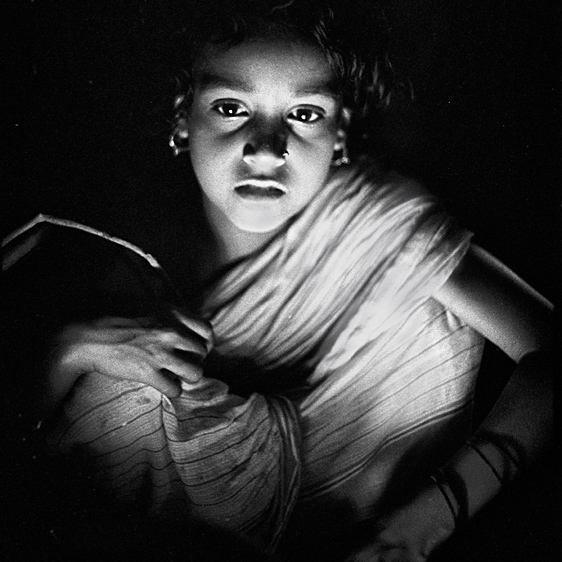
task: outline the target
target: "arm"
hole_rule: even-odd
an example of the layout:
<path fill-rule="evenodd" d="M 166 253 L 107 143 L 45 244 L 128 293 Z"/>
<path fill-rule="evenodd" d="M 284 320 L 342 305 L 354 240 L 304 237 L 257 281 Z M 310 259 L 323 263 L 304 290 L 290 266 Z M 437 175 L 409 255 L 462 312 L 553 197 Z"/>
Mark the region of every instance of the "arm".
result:
<path fill-rule="evenodd" d="M 374 539 L 369 539 L 348 559 L 353 561 L 388 562 L 396 560 L 424 560 L 453 533 L 458 522 L 470 518 L 498 494 L 500 490 L 539 455 L 549 441 L 552 423 L 553 365 L 548 355 L 552 337 L 552 305 L 504 266 L 481 249 L 473 246 L 447 282 L 433 297 L 500 348 L 517 363 L 515 370 L 492 410 L 469 442 L 425 484 L 413 500 L 377 522 Z"/>
<path fill-rule="evenodd" d="M 504 265 L 478 246 L 473 245 L 447 282 L 434 297 L 455 314 L 503 350 L 510 357 L 517 363 L 527 354 L 545 347 L 551 343 L 552 332 L 551 315 L 553 306 Z"/>
<path fill-rule="evenodd" d="M 500 491 L 502 483 L 508 483 L 519 469 L 524 469 L 543 451 L 550 438 L 553 410 L 553 362 L 549 355 L 549 349 L 552 342 L 552 305 L 496 260 L 480 248 L 473 247 L 446 284 L 435 296 L 441 303 L 499 347 L 517 363 L 515 370 L 491 412 L 477 430 L 472 444 L 464 447 L 443 469 L 457 482 L 452 483 L 465 517 L 471 517 Z M 466 494 L 461 493 L 461 484 Z"/>
<path fill-rule="evenodd" d="M 300 438 L 296 408 L 286 399 L 278 397 L 267 398 L 256 393 L 243 397 L 231 393 L 225 383 L 209 377 L 201 362 L 214 342 L 210 324 L 172 309 L 179 323 L 160 318 L 107 318 L 94 322 L 71 325 L 63 334 L 60 351 L 51 368 L 50 404 L 53 408 L 65 401 L 45 433 L 49 453 L 72 458 L 70 467 L 78 471 L 79 483 L 86 491 L 92 487 L 104 510 L 111 513 L 113 504 L 144 519 L 150 513 L 172 519 L 195 517 L 237 533 L 241 532 L 267 544 L 277 541 L 296 500 L 300 470 Z"/>
<path fill-rule="evenodd" d="M 80 376 L 96 371 L 112 378 L 140 382 L 155 388 L 170 398 L 177 397 L 180 393 L 179 378 L 194 383 L 202 377 L 201 361 L 207 354 L 212 344 L 212 330 L 206 322 L 173 308 L 168 315 L 163 313 L 160 318 L 138 318 L 134 319 L 109 317 L 94 321 L 71 324 L 64 327 L 55 338 L 56 342 L 47 362 L 46 386 L 41 407 L 42 418 L 49 418 L 62 403 Z"/>

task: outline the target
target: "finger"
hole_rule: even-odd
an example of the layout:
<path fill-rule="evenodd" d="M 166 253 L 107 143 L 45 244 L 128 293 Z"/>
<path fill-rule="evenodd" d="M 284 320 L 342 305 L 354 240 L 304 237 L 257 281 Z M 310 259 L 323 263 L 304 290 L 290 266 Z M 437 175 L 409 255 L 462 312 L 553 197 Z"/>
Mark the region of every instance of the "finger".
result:
<path fill-rule="evenodd" d="M 191 332 L 189 334 L 183 335 L 174 330 L 155 330 L 153 333 L 155 338 L 168 348 L 190 353 L 196 355 L 201 359 L 207 355 L 208 351 L 208 342 L 198 334 Z"/>
<path fill-rule="evenodd" d="M 167 369 L 184 379 L 194 382 L 202 376 L 202 362 L 206 354 L 206 348 L 199 342 L 190 341 L 171 331 L 165 332 L 161 330 L 153 331 L 144 330 L 141 335 L 126 346 L 120 346 L 114 350 L 114 361 L 130 366 L 134 364 L 140 365 L 142 369 L 149 369 L 148 374 L 144 372 L 142 376 L 148 376 L 151 370 Z M 111 369 L 111 365 L 107 366 Z"/>
<path fill-rule="evenodd" d="M 150 386 L 170 398 L 174 398 L 180 395 L 181 391 L 181 384 L 179 379 L 172 373 L 163 369 L 154 368 L 144 361 L 132 358 L 128 361 L 126 366 L 111 361 L 109 365 L 99 362 L 95 362 L 92 366 L 92 371 L 98 372 L 117 380 L 128 380 Z"/>
<path fill-rule="evenodd" d="M 195 317 L 177 308 L 172 308 L 171 311 L 176 320 L 185 327 L 201 336 L 207 343 L 208 350 L 210 350 L 214 343 L 214 334 L 212 326 L 209 322 L 198 317 Z"/>
<path fill-rule="evenodd" d="M 180 396 L 181 392 L 181 383 L 176 374 L 164 368 L 160 370 L 160 376 L 155 379 L 155 383 L 156 382 L 160 388 L 154 387 L 161 392 L 169 398 L 176 398 Z"/>
<path fill-rule="evenodd" d="M 194 383 L 200 380 L 203 375 L 203 369 L 200 362 L 194 360 L 192 361 L 188 361 L 184 358 L 178 357 L 174 354 L 170 354 L 168 357 L 166 362 L 163 367 L 178 377 L 190 383 Z"/>

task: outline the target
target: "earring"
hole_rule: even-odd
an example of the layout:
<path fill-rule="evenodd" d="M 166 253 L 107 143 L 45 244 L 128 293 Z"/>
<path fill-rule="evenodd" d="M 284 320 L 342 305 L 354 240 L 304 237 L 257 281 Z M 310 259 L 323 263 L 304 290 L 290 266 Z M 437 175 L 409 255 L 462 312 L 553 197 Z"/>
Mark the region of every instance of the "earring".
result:
<path fill-rule="evenodd" d="M 172 148 L 174 156 L 178 156 L 180 154 L 184 152 L 189 151 L 189 134 L 186 125 L 185 119 L 179 119 L 172 133 L 169 138 L 169 146 Z"/>
<path fill-rule="evenodd" d="M 347 146 L 344 142 L 341 147 L 334 151 L 333 159 L 332 160 L 331 165 L 335 167 L 339 167 L 343 165 L 347 165 L 351 162 L 348 153 Z"/>

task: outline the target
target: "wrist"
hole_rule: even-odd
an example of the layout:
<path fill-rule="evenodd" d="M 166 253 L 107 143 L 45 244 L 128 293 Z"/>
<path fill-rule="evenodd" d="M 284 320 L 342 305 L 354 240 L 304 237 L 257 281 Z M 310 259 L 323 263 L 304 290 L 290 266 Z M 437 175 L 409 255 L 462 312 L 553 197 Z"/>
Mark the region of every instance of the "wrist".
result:
<path fill-rule="evenodd" d="M 457 494 L 453 490 L 447 477 L 441 469 L 438 469 L 429 476 L 432 483 L 439 492 L 441 497 L 447 506 L 453 522 L 453 530 L 457 529 L 460 525 L 464 523 L 466 519 L 466 515 L 464 507 L 460 502 Z"/>
<path fill-rule="evenodd" d="M 458 522 L 464 523 L 470 519 L 477 513 L 494 497 L 501 491 L 501 483 L 490 467 L 470 445 L 466 444 L 443 470 L 456 498 L 459 503 L 461 515 Z"/>
<path fill-rule="evenodd" d="M 448 506 L 457 528 L 462 525 L 480 511 L 488 502 L 501 492 L 503 486 L 512 482 L 519 473 L 519 467 L 516 455 L 496 437 L 483 434 L 475 436 L 466 442 L 454 457 L 445 465 L 431 475 L 431 480 L 439 490 Z"/>

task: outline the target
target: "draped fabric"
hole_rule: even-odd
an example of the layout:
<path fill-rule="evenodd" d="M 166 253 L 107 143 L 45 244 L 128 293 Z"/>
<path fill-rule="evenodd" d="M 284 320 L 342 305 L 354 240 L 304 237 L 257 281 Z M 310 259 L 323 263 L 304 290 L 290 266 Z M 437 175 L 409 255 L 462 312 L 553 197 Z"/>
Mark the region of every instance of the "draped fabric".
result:
<path fill-rule="evenodd" d="M 415 183 L 364 166 L 337 170 L 313 202 L 263 249 L 231 267 L 207 291 L 200 312 L 213 323 L 220 374 L 191 386 L 183 382 L 181 397 L 171 400 L 140 384 L 114 381 L 94 373 L 79 380 L 49 441 L 55 450 L 85 454 L 95 478 L 123 502 L 132 501 L 152 514 L 181 517 L 196 516 L 275 546 L 292 513 L 317 514 L 327 507 L 355 520 L 374 514 L 403 483 L 443 457 L 468 432 L 475 379 L 482 351 L 482 338 L 431 298 L 460 261 L 470 243 L 470 234 L 458 228 L 437 202 Z M 254 366 L 247 378 L 258 392 L 238 395 L 228 390 L 247 360 Z"/>

